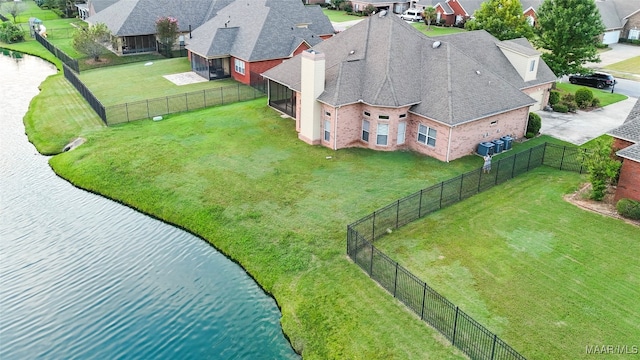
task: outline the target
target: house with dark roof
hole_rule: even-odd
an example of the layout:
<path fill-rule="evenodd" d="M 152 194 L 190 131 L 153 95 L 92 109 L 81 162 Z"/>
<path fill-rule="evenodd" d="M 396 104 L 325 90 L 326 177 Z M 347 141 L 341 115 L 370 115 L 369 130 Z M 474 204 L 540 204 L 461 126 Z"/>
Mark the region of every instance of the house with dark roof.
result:
<path fill-rule="evenodd" d="M 405 10 L 409 8 L 410 1 L 408 0 L 350 0 L 354 12 L 360 12 L 364 11 L 367 6 L 372 6 L 376 8 L 376 12 L 383 10 L 394 13 L 399 14 L 403 13 Z"/>
<path fill-rule="evenodd" d="M 622 159 L 622 165 L 614 199 L 617 201 L 623 198 L 627 198 L 640 201 L 640 100 L 638 100 L 623 124 L 619 127 L 607 133 L 614 138 L 613 148 L 617 156 Z"/>
<path fill-rule="evenodd" d="M 538 108 L 546 105 L 549 90 L 555 80 L 555 76 L 525 39 L 499 41 L 485 31 L 466 32 L 435 39 L 426 36 L 396 16 L 380 14 L 372 16 L 327 40 L 265 72 L 263 76 L 268 79 L 268 102 L 271 107 L 294 118 L 299 139 L 311 144 L 318 144 L 335 150 L 348 147 L 360 147 L 385 151 L 412 150 L 446 162 L 474 153 L 479 143 L 508 135 L 516 139 L 524 136 L 531 106 Z"/>
<path fill-rule="evenodd" d="M 237 0 L 175 0 L 159 3 L 155 0 L 89 0 L 87 11 L 98 5 L 105 6 L 102 10 L 86 19 L 89 24 L 103 23 L 110 29 L 114 37 L 112 50 L 119 55 L 144 52 L 153 52 L 158 50 L 155 21 L 161 17 L 170 16 L 177 19 L 180 33 L 178 45 L 183 45 L 187 50 L 193 71 L 208 79 L 216 79 L 230 77 L 247 84 L 251 83 L 251 73 L 260 73 L 303 51 L 334 34 L 334 27 L 318 5 L 306 6 L 299 0 L 253 0 L 249 2 Z"/>
<path fill-rule="evenodd" d="M 193 71 L 210 80 L 228 77 L 247 84 L 253 83 L 259 74 L 313 46 L 334 34 L 333 26 L 319 6 L 305 6 L 298 0 L 253 0 L 250 2 L 236 1 L 219 10 L 216 15 L 193 31 L 187 42 L 186 47 Z"/>

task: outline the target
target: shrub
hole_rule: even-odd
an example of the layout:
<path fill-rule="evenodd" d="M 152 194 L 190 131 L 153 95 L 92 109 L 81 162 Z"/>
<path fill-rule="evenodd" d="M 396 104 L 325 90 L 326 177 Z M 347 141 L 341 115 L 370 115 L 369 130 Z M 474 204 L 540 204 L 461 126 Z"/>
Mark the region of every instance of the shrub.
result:
<path fill-rule="evenodd" d="M 636 220 L 640 220 L 640 202 L 627 198 L 623 198 L 618 201 L 616 205 L 617 212 L 622 216 L 631 219 Z"/>
<path fill-rule="evenodd" d="M 377 9 L 377 8 L 371 4 L 369 4 L 364 8 L 363 12 L 365 16 L 369 16 L 378 10 Z"/>
<path fill-rule="evenodd" d="M 552 107 L 557 104 L 560 100 L 560 94 L 558 91 L 554 91 L 552 90 L 549 95 L 549 103 Z"/>
<path fill-rule="evenodd" d="M 525 136 L 527 139 L 531 139 L 531 138 L 535 137 L 535 134 L 531 132 L 527 132 L 525 135 Z"/>
<path fill-rule="evenodd" d="M 594 107 L 600 107 L 600 99 L 596 97 L 594 97 L 591 101 L 591 106 Z"/>
<path fill-rule="evenodd" d="M 579 108 L 584 109 L 590 106 L 592 99 L 594 98 L 593 93 L 590 89 L 584 88 L 579 88 L 575 93 L 575 100 Z"/>
<path fill-rule="evenodd" d="M 568 102 L 566 101 L 562 103 L 566 106 L 569 112 L 575 112 L 577 109 L 578 108 L 576 103 L 577 102 L 573 101 Z"/>
<path fill-rule="evenodd" d="M 0 25 L 0 41 L 7 43 L 13 43 L 17 42 L 24 41 L 25 37 L 25 33 L 23 29 L 19 26 L 10 22 L 2 22 Z"/>
<path fill-rule="evenodd" d="M 568 107 L 565 105 L 561 103 L 557 104 L 552 107 L 554 111 L 562 113 L 567 113 L 568 111 Z"/>
<path fill-rule="evenodd" d="M 530 132 L 534 134 L 534 135 L 538 133 L 541 127 L 541 119 L 539 115 L 535 113 L 529 113 L 529 118 L 526 132 L 528 133 Z"/>

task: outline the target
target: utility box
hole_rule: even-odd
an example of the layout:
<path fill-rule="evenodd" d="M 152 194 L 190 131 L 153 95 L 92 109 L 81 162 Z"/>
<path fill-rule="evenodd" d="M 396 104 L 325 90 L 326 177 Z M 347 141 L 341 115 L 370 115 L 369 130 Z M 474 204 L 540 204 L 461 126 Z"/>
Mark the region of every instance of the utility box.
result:
<path fill-rule="evenodd" d="M 491 142 L 483 142 L 478 145 L 477 153 L 482 156 L 491 155 L 493 155 L 495 146 L 495 144 Z"/>
<path fill-rule="evenodd" d="M 504 141 L 498 139 L 491 141 L 495 144 L 495 148 L 494 150 L 496 154 L 499 153 L 501 153 L 504 149 Z"/>
<path fill-rule="evenodd" d="M 513 138 L 507 135 L 500 138 L 504 143 L 504 150 L 510 150 L 512 147 Z"/>

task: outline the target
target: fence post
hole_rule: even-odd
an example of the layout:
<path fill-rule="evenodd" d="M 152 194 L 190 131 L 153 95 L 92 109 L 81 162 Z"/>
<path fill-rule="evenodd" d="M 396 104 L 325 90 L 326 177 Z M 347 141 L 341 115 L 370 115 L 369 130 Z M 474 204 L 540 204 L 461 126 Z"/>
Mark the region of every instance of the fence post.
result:
<path fill-rule="evenodd" d="M 527 166 L 527 172 L 529 171 L 530 167 L 530 162 L 532 154 L 533 148 L 530 148 L 529 153 L 528 161 Z M 543 154 L 543 163 L 544 161 L 544 152 Z"/>
<path fill-rule="evenodd" d="M 441 182 L 441 189 L 440 198 L 439 207 L 441 210 L 442 206 L 442 200 L 443 194 L 444 182 Z"/>
<path fill-rule="evenodd" d="M 500 165 L 502 159 L 499 161 L 498 161 L 496 169 L 495 182 L 496 186 L 498 183 L 498 177 L 499 173 Z"/>
<path fill-rule="evenodd" d="M 398 228 L 399 220 L 399 209 L 400 201 L 398 198 L 396 206 L 396 228 L 395 226 L 396 230 Z"/>
<path fill-rule="evenodd" d="M 397 285 L 398 269 L 398 262 L 396 262 L 395 276 L 394 281 L 394 290 L 393 295 L 395 299 L 396 296 Z"/>
<path fill-rule="evenodd" d="M 186 93 L 185 96 L 185 106 L 187 111 L 189 111 L 188 100 L 188 93 Z"/>
<path fill-rule="evenodd" d="M 127 119 L 127 122 L 131 122 L 130 121 L 128 110 L 128 103 L 125 103 L 125 111 Z"/>
<path fill-rule="evenodd" d="M 481 168 L 479 175 L 478 188 L 478 192 L 477 190 L 478 194 L 481 190 L 481 187 L 483 171 Z"/>
<path fill-rule="evenodd" d="M 418 218 L 421 218 L 421 208 L 423 192 L 423 189 L 421 189 L 420 192 L 419 206 L 418 213 Z"/>
<path fill-rule="evenodd" d="M 515 174 L 515 166 L 517 158 L 517 157 L 518 153 L 514 154 L 513 159 L 514 157 L 512 168 L 511 178 L 514 178 Z"/>
<path fill-rule="evenodd" d="M 457 329 L 457 323 L 459 311 L 459 307 L 457 306 L 456 305 L 456 310 L 454 322 L 454 328 L 452 338 L 452 345 L 455 345 L 455 340 Z"/>
<path fill-rule="evenodd" d="M 546 154 L 546 149 L 548 145 L 548 143 L 546 142 L 544 143 L 542 159 L 542 163 L 544 166 Z"/>
<path fill-rule="evenodd" d="M 169 109 L 168 96 L 164 98 L 166 98 L 166 113 L 169 114 Z"/>
<path fill-rule="evenodd" d="M 221 94 L 221 105 L 224 105 L 224 100 L 223 89 L 221 86 L 220 90 Z"/>
<path fill-rule="evenodd" d="M 376 212 L 375 210 L 373 214 L 372 225 L 372 237 L 371 242 L 375 241 L 375 218 Z"/>
<path fill-rule="evenodd" d="M 564 161 L 565 154 L 566 150 L 566 146 L 564 146 L 563 149 L 563 151 L 561 159 L 560 170 L 562 170 Z"/>
<path fill-rule="evenodd" d="M 459 201 L 462 200 L 462 193 L 464 178 L 464 172 L 461 176 L 460 190 L 459 193 Z"/>
<path fill-rule="evenodd" d="M 372 243 L 371 245 L 371 250 L 370 265 L 370 269 L 369 273 L 370 277 L 374 277 L 372 276 L 373 272 L 373 269 L 374 247 Z"/>
<path fill-rule="evenodd" d="M 491 357 L 490 359 L 493 360 L 494 358 L 495 352 L 495 348 L 497 339 L 497 335 L 495 334 L 494 333 L 494 338 L 492 346 Z"/>
<path fill-rule="evenodd" d="M 206 92 L 206 90 L 203 90 L 203 103 L 205 108 L 207 107 Z"/>
<path fill-rule="evenodd" d="M 421 320 L 424 320 L 424 311 L 426 296 L 426 283 L 423 283 L 423 296 L 421 312 Z"/>
<path fill-rule="evenodd" d="M 150 115 L 149 103 L 149 100 L 146 100 L 147 110 L 147 118 L 148 118 L 152 117 Z"/>
<path fill-rule="evenodd" d="M 239 102 L 240 100 L 240 83 L 238 83 L 237 86 L 237 98 Z"/>

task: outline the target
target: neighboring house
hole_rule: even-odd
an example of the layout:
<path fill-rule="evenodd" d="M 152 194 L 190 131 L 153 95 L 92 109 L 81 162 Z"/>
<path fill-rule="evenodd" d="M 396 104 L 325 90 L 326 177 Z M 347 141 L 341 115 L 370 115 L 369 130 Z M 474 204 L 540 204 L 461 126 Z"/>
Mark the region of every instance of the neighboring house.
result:
<path fill-rule="evenodd" d="M 236 80 L 246 84 L 254 83 L 257 76 L 252 79 L 251 74 L 257 75 L 279 64 L 283 61 L 315 45 L 334 34 L 333 26 L 319 6 L 305 6 L 298 0 L 252 0 L 250 7 L 243 1 L 237 1 L 219 10 L 215 16 L 193 31 L 186 47 L 193 71 L 210 80 L 227 77 L 232 77 Z"/>
<path fill-rule="evenodd" d="M 638 100 L 625 121 L 621 126 L 607 133 L 614 137 L 613 148 L 617 156 L 622 159 L 622 165 L 615 195 L 613 200 L 617 201 L 622 198 L 629 198 L 640 202 L 640 100 Z"/>
<path fill-rule="evenodd" d="M 623 20 L 623 29 L 621 34 L 621 38 L 632 40 L 640 40 L 640 7 L 638 9 L 626 16 Z"/>
<path fill-rule="evenodd" d="M 371 5 L 375 7 L 378 11 L 382 10 L 386 10 L 398 14 L 400 14 L 409 8 L 409 0 L 404 1 L 400 0 L 395 1 L 391 0 L 350 0 L 351 4 L 354 11 L 359 12 L 363 11 L 367 6 Z"/>
<path fill-rule="evenodd" d="M 609 44 L 618 43 L 623 26 L 622 23 L 622 17 L 619 15 L 614 2 L 610 0 L 609 1 L 603 0 L 596 0 L 596 5 L 600 14 L 601 19 L 605 29 L 601 39 L 603 44 Z"/>
<path fill-rule="evenodd" d="M 546 104 L 549 88 L 556 78 L 525 39 L 499 41 L 484 31 L 465 32 L 435 39 L 427 37 L 395 15 L 374 15 L 263 74 L 269 81 L 269 106 L 294 118 L 299 138 L 310 144 L 318 144 L 335 150 L 348 147 L 360 147 L 386 151 L 412 150 L 446 162 L 474 153 L 479 142 L 495 140 L 507 135 L 517 138 L 524 137 L 531 105 L 538 107 Z M 542 89 L 539 105 L 531 96 L 537 96 L 538 88 Z"/>
<path fill-rule="evenodd" d="M 427 7 L 433 7 L 436 11 L 436 23 L 441 23 L 447 26 L 451 26 L 462 23 L 472 16 L 473 11 L 467 11 L 465 7 L 462 4 L 463 0 L 446 0 L 442 1 L 434 0 L 418 0 L 412 2 L 411 6 L 422 11 Z"/>
<path fill-rule="evenodd" d="M 99 12 L 119 1 L 120 0 L 89 0 L 85 3 L 80 3 L 75 5 L 78 10 L 78 17 L 83 20 L 85 20 L 89 17 L 94 15 Z"/>

